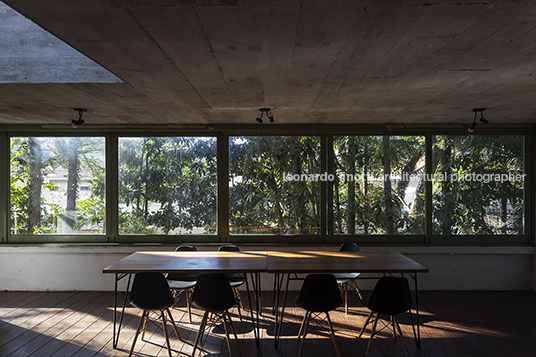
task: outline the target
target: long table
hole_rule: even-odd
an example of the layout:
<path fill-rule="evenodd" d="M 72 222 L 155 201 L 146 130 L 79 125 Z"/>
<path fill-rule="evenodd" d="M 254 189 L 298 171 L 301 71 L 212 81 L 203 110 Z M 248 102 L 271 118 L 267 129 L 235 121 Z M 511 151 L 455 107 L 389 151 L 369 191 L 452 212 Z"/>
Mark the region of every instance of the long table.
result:
<path fill-rule="evenodd" d="M 281 332 L 283 317 L 291 274 L 306 273 L 341 273 L 356 272 L 365 273 L 398 274 L 406 275 L 414 280 L 415 306 L 417 322 L 417 329 L 414 333 L 416 342 L 420 348 L 420 334 L 419 315 L 418 292 L 417 273 L 427 273 L 429 269 L 398 252 L 354 252 L 298 251 L 296 252 L 268 252 L 267 271 L 275 274 L 276 297 L 275 316 L 275 344 L 277 348 Z M 279 298 L 285 275 L 286 277 L 286 286 L 281 311 L 279 313 Z"/>
<path fill-rule="evenodd" d="M 113 345 L 115 349 L 119 338 L 122 321 L 127 299 L 127 294 L 130 288 L 131 274 L 139 272 L 184 273 L 199 272 L 248 273 L 254 292 L 256 315 L 250 310 L 257 345 L 259 345 L 260 277 L 260 273 L 264 272 L 275 274 L 276 290 L 276 310 L 275 342 L 276 348 L 279 340 L 286 298 L 291 274 L 306 273 L 340 273 L 351 272 L 393 274 L 401 273 L 410 276 L 414 281 L 414 285 L 417 321 L 417 332 L 415 336 L 418 345 L 420 345 L 420 337 L 417 274 L 429 272 L 427 268 L 407 257 L 397 252 L 349 252 L 303 251 L 292 252 L 264 251 L 219 252 L 214 251 L 175 252 L 136 252 L 113 264 L 103 269 L 103 273 L 112 273 L 116 275 L 115 283 L 113 329 Z M 117 304 L 118 282 L 128 276 L 128 280 L 119 322 L 117 326 Z M 283 302 L 279 313 L 279 299 L 285 275 L 287 280 Z M 246 284 L 249 303 L 253 306 L 249 287 L 248 278 Z"/>
<path fill-rule="evenodd" d="M 136 252 L 113 264 L 103 269 L 103 273 L 115 273 L 113 332 L 113 348 L 117 348 L 128 292 L 130 291 L 131 275 L 138 272 L 151 272 L 174 273 L 197 272 L 201 273 L 212 272 L 237 273 L 248 273 L 246 280 L 246 286 L 249 304 L 253 306 L 250 294 L 248 278 L 252 280 L 257 315 L 255 317 L 250 307 L 251 318 L 254 325 L 254 334 L 257 345 L 259 345 L 259 338 L 260 282 L 259 273 L 267 271 L 267 252 L 253 252 L 199 251 L 194 252 L 188 251 L 170 252 Z M 117 304 L 118 282 L 128 276 L 128 280 L 119 320 L 117 322 Z"/>

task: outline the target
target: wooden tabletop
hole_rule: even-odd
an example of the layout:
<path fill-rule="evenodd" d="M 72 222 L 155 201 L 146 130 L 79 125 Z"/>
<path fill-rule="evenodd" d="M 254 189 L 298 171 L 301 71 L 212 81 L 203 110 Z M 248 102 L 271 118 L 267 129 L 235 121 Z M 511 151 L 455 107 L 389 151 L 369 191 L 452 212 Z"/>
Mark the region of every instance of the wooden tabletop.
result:
<path fill-rule="evenodd" d="M 194 252 L 188 251 L 181 251 L 179 252 L 136 252 L 113 264 L 103 269 L 103 273 L 130 273 L 154 271 L 165 273 L 180 272 L 266 272 L 267 268 L 267 252 L 239 252 L 199 251 Z"/>
<path fill-rule="evenodd" d="M 348 272 L 375 273 L 422 273 L 430 271 L 427 268 L 398 252 L 343 252 L 313 251 L 283 252 L 278 252 L 270 251 L 268 254 L 268 272 L 275 273 L 304 273 L 327 272 L 339 273 Z"/>
<path fill-rule="evenodd" d="M 282 252 L 276 251 L 256 251 L 234 252 L 204 251 L 155 252 L 136 252 L 113 264 L 103 269 L 103 273 L 131 273 L 153 271 L 165 273 L 182 272 L 258 272 L 281 273 L 350 272 L 375 273 L 420 273 L 429 272 L 427 268 L 398 252 L 345 252 L 313 251 Z"/>

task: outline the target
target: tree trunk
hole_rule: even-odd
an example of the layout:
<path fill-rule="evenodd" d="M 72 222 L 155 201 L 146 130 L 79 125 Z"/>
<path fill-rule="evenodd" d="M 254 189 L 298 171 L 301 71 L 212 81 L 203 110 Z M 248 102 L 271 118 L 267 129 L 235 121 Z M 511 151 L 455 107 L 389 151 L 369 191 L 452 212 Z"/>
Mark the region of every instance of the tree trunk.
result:
<path fill-rule="evenodd" d="M 356 146 L 355 137 L 350 135 L 349 140 L 349 163 L 347 176 L 348 180 L 348 199 L 347 218 L 348 234 L 355 234 L 356 232 L 355 228 L 356 224 L 355 197 L 355 187 L 356 167 L 355 162 L 357 149 Z"/>
<path fill-rule="evenodd" d="M 501 198 L 501 209 L 500 213 L 501 215 L 502 229 L 502 233 L 506 235 L 508 233 L 507 230 L 507 223 L 506 225 L 507 219 L 507 204 L 508 202 L 506 198 Z"/>
<path fill-rule="evenodd" d="M 364 234 L 369 234 L 369 223 L 370 201 L 368 195 L 368 167 L 369 163 L 368 150 L 368 144 L 365 138 L 364 142 L 362 139 L 363 145 L 363 161 L 362 165 L 363 169 L 363 195 L 364 199 L 363 218 Z"/>
<path fill-rule="evenodd" d="M 384 178 L 384 191 L 385 213 L 385 224 L 386 234 L 393 234 L 394 232 L 393 208 L 392 191 L 390 174 L 391 170 L 389 154 L 390 152 L 390 140 L 389 136 L 383 136 L 383 156 Z"/>
<path fill-rule="evenodd" d="M 40 226 L 41 222 L 41 191 L 43 178 L 42 177 L 42 152 L 40 143 L 33 138 L 29 138 L 30 156 L 30 170 L 29 189 L 30 193 L 29 202 L 29 210 L 28 233 L 33 234 L 36 228 Z"/>
<path fill-rule="evenodd" d="M 68 163 L 67 192 L 66 215 L 66 223 L 69 228 L 74 229 L 75 220 L 76 216 L 76 206 L 78 186 L 79 185 L 78 168 L 79 164 L 78 161 L 79 147 L 79 143 L 77 138 L 73 138 L 68 141 L 69 146 L 68 150 L 69 154 Z"/>
<path fill-rule="evenodd" d="M 449 180 L 442 181 L 441 188 L 442 198 L 445 203 L 443 211 L 443 215 L 441 225 L 441 230 L 442 234 L 447 235 L 451 235 L 452 224 L 451 209 L 454 203 L 449 195 L 450 191 Z M 451 156 L 452 144 L 450 135 L 444 138 L 445 142 L 444 148 L 441 153 L 441 164 L 442 176 L 448 179 Z"/>

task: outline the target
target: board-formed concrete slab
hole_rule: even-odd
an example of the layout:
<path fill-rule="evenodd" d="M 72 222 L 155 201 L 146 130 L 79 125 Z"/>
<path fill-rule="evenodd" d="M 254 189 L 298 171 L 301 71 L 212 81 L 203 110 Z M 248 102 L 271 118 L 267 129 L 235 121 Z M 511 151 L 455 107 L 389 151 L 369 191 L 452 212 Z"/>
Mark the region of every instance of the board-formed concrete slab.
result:
<path fill-rule="evenodd" d="M 0 83 L 122 83 L 121 79 L 54 36 L 41 28 L 0 1 L 0 62 Z"/>

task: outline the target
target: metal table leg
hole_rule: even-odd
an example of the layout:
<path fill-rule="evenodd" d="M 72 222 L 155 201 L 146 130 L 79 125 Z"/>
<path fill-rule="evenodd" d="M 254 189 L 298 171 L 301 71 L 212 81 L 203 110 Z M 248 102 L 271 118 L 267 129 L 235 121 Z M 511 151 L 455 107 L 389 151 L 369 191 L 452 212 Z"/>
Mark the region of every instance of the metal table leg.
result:
<path fill-rule="evenodd" d="M 115 276 L 114 300 L 113 323 L 113 349 L 116 349 L 118 342 L 124 315 L 128 293 L 130 292 L 131 274 L 127 273 L 116 273 Z M 128 280 L 124 296 L 121 313 L 120 315 L 119 324 L 116 329 L 117 317 L 117 302 L 118 286 L 118 282 L 128 275 Z"/>

